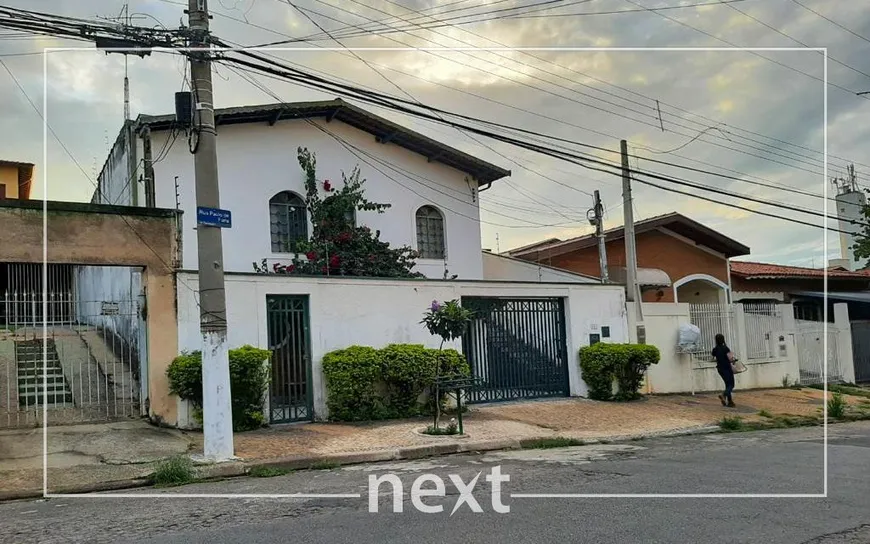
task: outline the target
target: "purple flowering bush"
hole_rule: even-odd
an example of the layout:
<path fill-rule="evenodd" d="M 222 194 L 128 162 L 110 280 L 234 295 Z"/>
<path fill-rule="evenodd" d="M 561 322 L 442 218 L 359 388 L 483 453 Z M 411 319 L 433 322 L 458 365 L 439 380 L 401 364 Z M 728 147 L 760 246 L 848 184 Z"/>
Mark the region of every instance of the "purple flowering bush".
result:
<path fill-rule="evenodd" d="M 462 307 L 457 299 L 442 303 L 434 300 L 428 310 L 424 313 L 424 317 L 421 323 L 425 325 L 430 334 L 441 337 L 442 341 L 442 347 L 444 342 L 453 340 L 461 337 L 467 328 L 472 318 L 472 312 Z"/>

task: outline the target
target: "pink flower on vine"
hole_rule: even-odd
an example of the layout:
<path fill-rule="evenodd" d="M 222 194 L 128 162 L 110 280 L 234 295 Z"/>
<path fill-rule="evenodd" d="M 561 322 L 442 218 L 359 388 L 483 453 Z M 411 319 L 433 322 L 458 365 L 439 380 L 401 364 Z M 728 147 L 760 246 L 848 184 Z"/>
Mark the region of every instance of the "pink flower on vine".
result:
<path fill-rule="evenodd" d="M 331 192 L 332 190 L 332 185 L 330 181 L 331 180 L 325 180 L 323 183 L 323 187 L 326 192 Z"/>

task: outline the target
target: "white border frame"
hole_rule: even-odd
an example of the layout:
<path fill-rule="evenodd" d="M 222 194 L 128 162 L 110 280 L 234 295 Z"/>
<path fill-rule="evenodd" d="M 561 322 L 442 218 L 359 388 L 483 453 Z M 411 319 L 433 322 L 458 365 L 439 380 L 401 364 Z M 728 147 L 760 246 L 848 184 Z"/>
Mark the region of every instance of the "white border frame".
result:
<path fill-rule="evenodd" d="M 209 49 L 213 51 L 393 51 L 466 51 L 605 52 L 665 51 L 670 52 L 754 52 L 763 51 L 778 52 L 815 51 L 823 54 L 823 195 L 826 203 L 828 197 L 828 137 L 828 47 L 418 47 L 225 47 Z M 823 402 L 823 447 L 824 491 L 819 494 L 676 494 L 669 493 L 631 494 L 510 493 L 509 497 L 518 499 L 529 498 L 539 499 L 564 498 L 763 498 L 828 498 L 828 406 Z M 226 494 L 124 493 L 67 494 L 48 492 L 48 405 L 43 404 L 43 498 L 135 498 L 169 497 L 184 498 L 360 498 L 361 494 Z M 49 52 L 86 51 L 95 52 L 146 51 L 171 53 L 177 51 L 202 51 L 202 48 L 133 48 L 49 47 L 43 49 L 43 284 L 43 315 L 47 316 L 47 230 L 48 124 L 47 73 Z M 824 342 L 823 395 L 827 400 L 828 356 L 828 275 L 827 271 L 828 251 L 828 206 L 823 207 L 824 229 L 823 247 L 825 266 L 823 278 L 823 332 Z M 47 321 L 43 321 L 43 362 L 44 366 L 43 387 L 47 389 Z"/>

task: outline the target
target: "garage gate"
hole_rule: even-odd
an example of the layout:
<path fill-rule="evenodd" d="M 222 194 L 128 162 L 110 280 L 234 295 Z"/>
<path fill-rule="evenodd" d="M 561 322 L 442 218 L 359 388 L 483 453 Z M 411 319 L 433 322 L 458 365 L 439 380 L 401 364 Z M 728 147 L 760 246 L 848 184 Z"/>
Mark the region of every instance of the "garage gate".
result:
<path fill-rule="evenodd" d="M 461 304 L 475 314 L 467 334 L 463 336 L 463 350 L 478 385 L 468 393 L 468 402 L 477 403 L 548 397 L 563 397 L 569 395 L 569 382 L 564 300 L 560 298 L 499 298 L 463 297 Z"/>

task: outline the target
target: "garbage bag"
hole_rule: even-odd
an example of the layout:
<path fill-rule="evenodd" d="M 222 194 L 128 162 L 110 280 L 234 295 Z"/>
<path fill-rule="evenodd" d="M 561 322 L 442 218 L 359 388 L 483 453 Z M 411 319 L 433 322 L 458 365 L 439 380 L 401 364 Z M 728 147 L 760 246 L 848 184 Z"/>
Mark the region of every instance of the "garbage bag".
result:
<path fill-rule="evenodd" d="M 701 332 L 699 328 L 692 324 L 682 324 L 679 326 L 678 341 L 678 346 L 696 346 L 700 341 Z"/>

